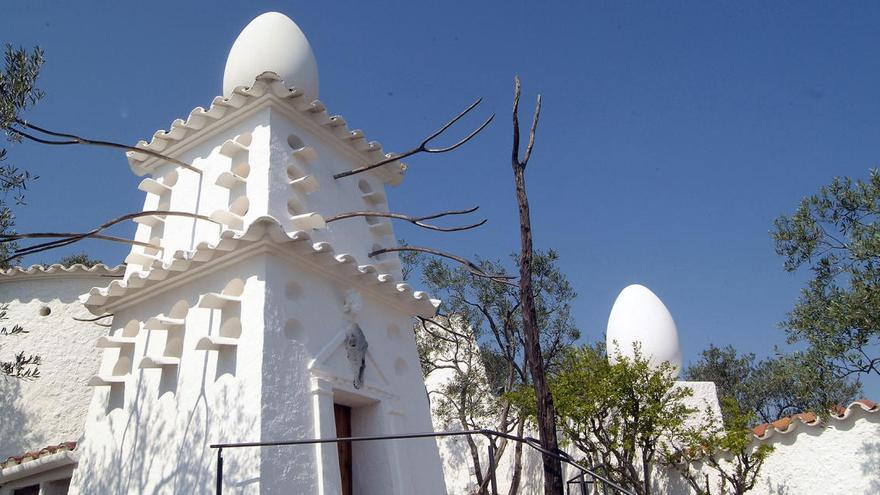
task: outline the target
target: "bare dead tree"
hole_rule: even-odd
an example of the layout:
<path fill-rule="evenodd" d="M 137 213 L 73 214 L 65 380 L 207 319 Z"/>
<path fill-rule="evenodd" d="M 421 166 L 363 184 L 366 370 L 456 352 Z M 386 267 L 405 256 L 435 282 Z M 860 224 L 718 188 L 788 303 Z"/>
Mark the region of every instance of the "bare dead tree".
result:
<path fill-rule="evenodd" d="M 520 79 L 516 75 L 512 117 L 513 127 L 512 163 L 519 214 L 521 244 L 519 290 L 522 307 L 523 330 L 526 355 L 536 397 L 538 434 L 541 446 L 545 451 L 558 452 L 558 441 L 556 433 L 556 414 L 552 396 L 546 379 L 542 356 L 532 280 L 533 244 L 529 203 L 527 195 L 524 174 L 534 146 L 541 108 L 541 95 L 537 96 L 535 111 L 529 133 L 529 137 L 524 154 L 520 157 L 520 134 L 518 114 L 521 91 Z M 564 486 L 560 460 L 543 454 L 544 484 L 544 495 L 563 495 Z"/>
<path fill-rule="evenodd" d="M 487 219 L 468 225 L 457 227 L 442 227 L 423 222 L 426 220 L 430 220 L 452 215 L 460 215 L 472 213 L 480 207 L 476 206 L 471 208 L 462 210 L 453 210 L 417 217 L 398 213 L 375 211 L 356 211 L 343 213 L 332 216 L 325 219 L 325 223 L 329 223 L 340 220 L 356 217 L 382 217 L 403 220 L 423 228 L 443 232 L 454 232 L 468 230 L 479 227 L 486 223 Z"/>
<path fill-rule="evenodd" d="M 495 115 L 493 114 L 488 118 L 477 128 L 462 139 L 452 145 L 444 147 L 436 148 L 429 147 L 429 143 L 439 136 L 481 103 L 482 98 L 478 98 L 477 100 L 456 116 L 445 124 L 439 129 L 424 139 L 419 145 L 412 149 L 403 153 L 397 154 L 393 154 L 385 159 L 372 164 L 333 175 L 334 179 L 339 179 L 365 172 L 419 153 L 423 153 L 436 154 L 449 152 L 455 150 L 469 141 L 485 128 L 493 120 Z"/>

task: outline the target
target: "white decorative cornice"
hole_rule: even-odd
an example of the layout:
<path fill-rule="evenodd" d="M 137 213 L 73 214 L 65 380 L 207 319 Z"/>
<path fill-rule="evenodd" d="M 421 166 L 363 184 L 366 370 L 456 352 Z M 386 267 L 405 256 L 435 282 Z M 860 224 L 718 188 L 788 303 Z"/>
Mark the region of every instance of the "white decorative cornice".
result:
<path fill-rule="evenodd" d="M 133 273 L 125 280 L 114 280 L 106 287 L 93 289 L 82 297 L 84 305 L 94 314 L 99 315 L 135 299 L 135 297 L 174 283 L 177 278 L 191 280 L 198 269 L 224 265 L 218 258 L 226 256 L 229 261 L 248 254 L 248 247 L 263 242 L 278 248 L 282 254 L 293 256 L 302 262 L 310 264 L 335 277 L 343 278 L 349 283 L 374 293 L 403 307 L 413 314 L 427 317 L 434 316 L 440 300 L 432 299 L 424 291 L 413 291 L 407 283 L 396 281 L 391 274 L 378 272 L 376 264 L 361 264 L 350 254 L 336 254 L 331 244 L 327 242 L 314 242 L 306 231 L 295 231 L 288 234 L 277 220 L 271 217 L 260 217 L 251 223 L 245 231 L 222 230 L 216 243 L 201 242 L 193 251 L 177 251 L 170 262 L 166 263 L 158 259 L 143 267 L 143 271 Z"/>
<path fill-rule="evenodd" d="M 353 151 L 364 166 L 393 156 L 384 152 L 380 143 L 376 141 L 368 141 L 363 131 L 357 129 L 351 130 L 342 116 L 329 114 L 321 100 L 307 101 L 302 92 L 296 88 L 287 88 L 275 73 L 265 72 L 258 76 L 252 86 L 237 86 L 229 97 L 216 96 L 207 110 L 201 107 L 193 109 L 186 120 L 177 119 L 172 122 L 169 131 L 157 130 L 149 142 L 139 141 L 136 147 L 173 157 L 201 135 L 208 134 L 226 122 L 252 108 L 264 100 L 273 99 L 285 108 L 295 111 L 322 129 L 324 134 Z M 131 170 L 139 176 L 149 173 L 160 159 L 143 153 L 127 152 Z M 402 181 L 406 166 L 397 160 L 373 170 L 383 181 L 396 185 Z"/>

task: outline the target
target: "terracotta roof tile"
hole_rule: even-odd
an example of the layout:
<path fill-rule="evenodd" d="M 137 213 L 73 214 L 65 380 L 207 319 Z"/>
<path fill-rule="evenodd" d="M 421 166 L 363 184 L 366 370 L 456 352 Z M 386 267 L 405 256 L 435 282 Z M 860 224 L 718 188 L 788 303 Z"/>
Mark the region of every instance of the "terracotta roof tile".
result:
<path fill-rule="evenodd" d="M 5 461 L 0 462 L 0 469 L 4 469 L 38 459 L 43 456 L 65 451 L 74 451 L 78 443 L 74 442 L 64 442 L 59 444 L 45 447 L 39 450 L 26 452 L 20 455 L 8 457 Z"/>
<path fill-rule="evenodd" d="M 760 424 L 752 428 L 752 432 L 758 440 L 766 440 L 771 438 L 775 434 L 786 434 L 794 431 L 799 423 L 808 426 L 821 426 L 824 424 L 817 415 L 811 412 L 805 412 L 782 418 L 773 422 Z M 857 407 L 865 412 L 872 413 L 880 412 L 880 405 L 872 401 L 865 399 L 859 399 L 851 403 L 845 407 L 837 405 L 831 408 L 832 418 L 838 421 L 848 418 Z"/>

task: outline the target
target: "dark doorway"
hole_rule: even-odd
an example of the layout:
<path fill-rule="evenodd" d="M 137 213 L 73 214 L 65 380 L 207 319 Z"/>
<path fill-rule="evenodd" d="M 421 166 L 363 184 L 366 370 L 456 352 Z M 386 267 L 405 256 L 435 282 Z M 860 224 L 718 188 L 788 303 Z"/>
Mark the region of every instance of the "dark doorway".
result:
<path fill-rule="evenodd" d="M 352 446 L 351 442 L 337 442 L 338 453 L 340 472 L 342 484 L 342 495 L 353 495 L 352 459 Z M 334 404 L 335 421 L 337 438 L 351 437 L 352 433 L 351 412 L 352 412 L 350 407 L 338 404 Z"/>

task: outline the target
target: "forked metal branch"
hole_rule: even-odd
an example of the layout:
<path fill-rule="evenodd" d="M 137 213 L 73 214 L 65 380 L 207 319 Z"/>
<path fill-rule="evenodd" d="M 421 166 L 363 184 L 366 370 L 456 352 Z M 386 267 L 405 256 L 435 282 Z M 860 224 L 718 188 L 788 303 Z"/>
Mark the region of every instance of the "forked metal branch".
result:
<path fill-rule="evenodd" d="M 400 160 L 419 153 L 443 153 L 451 151 L 465 144 L 485 128 L 494 118 L 494 113 L 488 118 L 477 128 L 462 139 L 455 143 L 449 146 L 437 148 L 429 147 L 429 143 L 436 138 L 461 119 L 481 103 L 482 98 L 478 98 L 477 100 L 448 122 L 439 129 L 427 137 L 416 147 L 403 153 L 397 154 L 393 154 L 387 158 L 378 162 L 351 170 L 335 174 L 332 178 L 339 179 L 354 175 L 374 169 L 395 161 Z"/>
<path fill-rule="evenodd" d="M 201 174 L 201 170 L 187 163 L 151 150 L 144 149 L 108 141 L 88 139 L 77 135 L 49 130 L 16 118 L 17 124 L 26 128 L 51 136 L 65 138 L 65 140 L 54 140 L 42 138 L 25 132 L 18 128 L 10 127 L 10 131 L 27 139 L 39 143 L 49 145 L 87 145 L 112 148 L 144 154 L 167 161 L 197 173 Z"/>
<path fill-rule="evenodd" d="M 479 227 L 486 223 L 488 219 L 484 219 L 476 223 L 458 227 L 443 227 L 423 222 L 426 220 L 430 220 L 452 215 L 460 215 L 472 213 L 480 207 L 475 205 L 475 207 L 463 210 L 456 210 L 446 211 L 424 216 L 417 217 L 398 213 L 375 211 L 357 211 L 342 213 L 326 218 L 324 223 L 329 223 L 340 220 L 356 217 L 379 217 L 403 220 L 423 228 L 444 232 L 454 232 L 467 230 Z"/>
<path fill-rule="evenodd" d="M 150 210 L 126 214 L 106 222 L 92 230 L 80 233 L 33 233 L 0 235 L 0 244 L 12 242 L 25 238 L 56 237 L 63 237 L 60 239 L 31 246 L 16 251 L 3 261 L 9 261 L 23 256 L 58 248 L 75 243 L 87 238 L 91 238 L 123 242 L 152 247 L 156 246 L 113 236 L 101 235 L 100 232 L 114 225 L 143 216 L 179 216 L 209 221 L 215 223 L 221 223 L 206 216 L 188 212 L 159 210 Z"/>
<path fill-rule="evenodd" d="M 509 281 L 515 277 L 502 274 L 491 274 L 484 271 L 479 266 L 463 257 L 441 251 L 436 249 L 416 246 L 402 246 L 398 247 L 380 248 L 369 253 L 368 256 L 372 258 L 386 253 L 408 251 L 425 253 L 449 259 L 457 262 L 463 265 L 473 275 L 509 285 L 516 286 Z"/>

